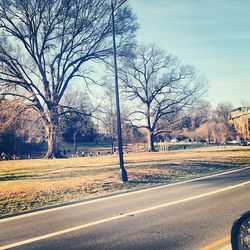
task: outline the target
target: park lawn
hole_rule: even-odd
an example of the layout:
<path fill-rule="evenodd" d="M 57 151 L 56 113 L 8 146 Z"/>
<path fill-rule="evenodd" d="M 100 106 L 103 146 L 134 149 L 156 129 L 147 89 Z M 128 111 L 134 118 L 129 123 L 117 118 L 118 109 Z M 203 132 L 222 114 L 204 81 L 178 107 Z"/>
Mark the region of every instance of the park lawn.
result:
<path fill-rule="evenodd" d="M 0 215 L 4 215 L 27 210 L 44 207 L 65 202 L 73 201 L 105 194 L 144 187 L 186 179 L 246 166 L 250 164 L 250 148 L 239 146 L 220 146 L 218 147 L 208 147 L 184 150 L 166 152 L 150 153 L 133 153 L 125 154 L 125 163 L 129 178 L 129 182 L 125 184 L 120 183 L 118 176 L 118 156 L 114 155 L 99 156 L 80 158 L 58 159 L 49 160 L 37 159 L 10 161 L 0 161 Z"/>

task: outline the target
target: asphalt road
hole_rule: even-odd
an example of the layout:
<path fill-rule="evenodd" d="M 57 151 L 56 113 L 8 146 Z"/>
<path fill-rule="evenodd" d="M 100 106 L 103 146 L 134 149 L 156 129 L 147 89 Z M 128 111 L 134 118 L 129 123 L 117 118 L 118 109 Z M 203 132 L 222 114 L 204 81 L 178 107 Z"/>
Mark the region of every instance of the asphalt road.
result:
<path fill-rule="evenodd" d="M 61 207 L 0 220 L 0 249 L 119 249 L 199 249 L 208 247 L 204 249 L 217 249 L 229 244 L 228 238 L 233 220 L 242 213 L 250 209 L 250 167 L 225 174 L 169 185 L 122 194 Z M 209 248 L 210 243 L 221 242 L 215 247 Z"/>

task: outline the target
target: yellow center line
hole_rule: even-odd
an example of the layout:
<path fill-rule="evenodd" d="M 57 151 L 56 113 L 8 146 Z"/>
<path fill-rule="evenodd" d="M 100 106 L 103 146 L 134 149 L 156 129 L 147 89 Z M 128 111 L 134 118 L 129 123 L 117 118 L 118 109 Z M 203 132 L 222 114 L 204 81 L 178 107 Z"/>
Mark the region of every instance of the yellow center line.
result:
<path fill-rule="evenodd" d="M 229 241 L 230 241 L 230 236 L 227 236 L 222 239 L 216 241 L 200 249 L 201 250 L 213 250 L 218 247 Z"/>

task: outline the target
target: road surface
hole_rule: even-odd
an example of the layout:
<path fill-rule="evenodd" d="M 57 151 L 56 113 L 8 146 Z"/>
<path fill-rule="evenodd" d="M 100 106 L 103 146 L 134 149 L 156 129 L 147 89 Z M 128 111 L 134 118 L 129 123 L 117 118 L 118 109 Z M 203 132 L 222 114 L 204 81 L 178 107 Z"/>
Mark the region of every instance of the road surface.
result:
<path fill-rule="evenodd" d="M 0 249 L 122 249 L 220 249 L 229 244 L 229 237 L 231 225 L 235 218 L 243 212 L 250 209 L 250 167 L 204 178 L 137 191 L 122 194 L 51 209 L 8 218 L 0 220 Z"/>

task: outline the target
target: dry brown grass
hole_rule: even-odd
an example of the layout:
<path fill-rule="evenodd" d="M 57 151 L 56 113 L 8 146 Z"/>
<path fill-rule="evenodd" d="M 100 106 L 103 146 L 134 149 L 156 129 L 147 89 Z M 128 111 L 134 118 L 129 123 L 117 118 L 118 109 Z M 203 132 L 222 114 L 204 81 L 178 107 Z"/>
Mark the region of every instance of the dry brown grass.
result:
<path fill-rule="evenodd" d="M 41 207 L 103 194 L 111 192 L 118 191 L 174 181 L 193 177 L 225 170 L 246 165 L 250 163 L 250 151 L 248 147 L 237 147 L 221 146 L 219 147 L 212 147 L 157 153 L 133 153 L 124 155 L 129 178 L 129 183 L 125 184 L 121 184 L 118 178 L 118 156 L 105 156 L 80 158 L 45 160 L 0 161 L 0 215 Z"/>

